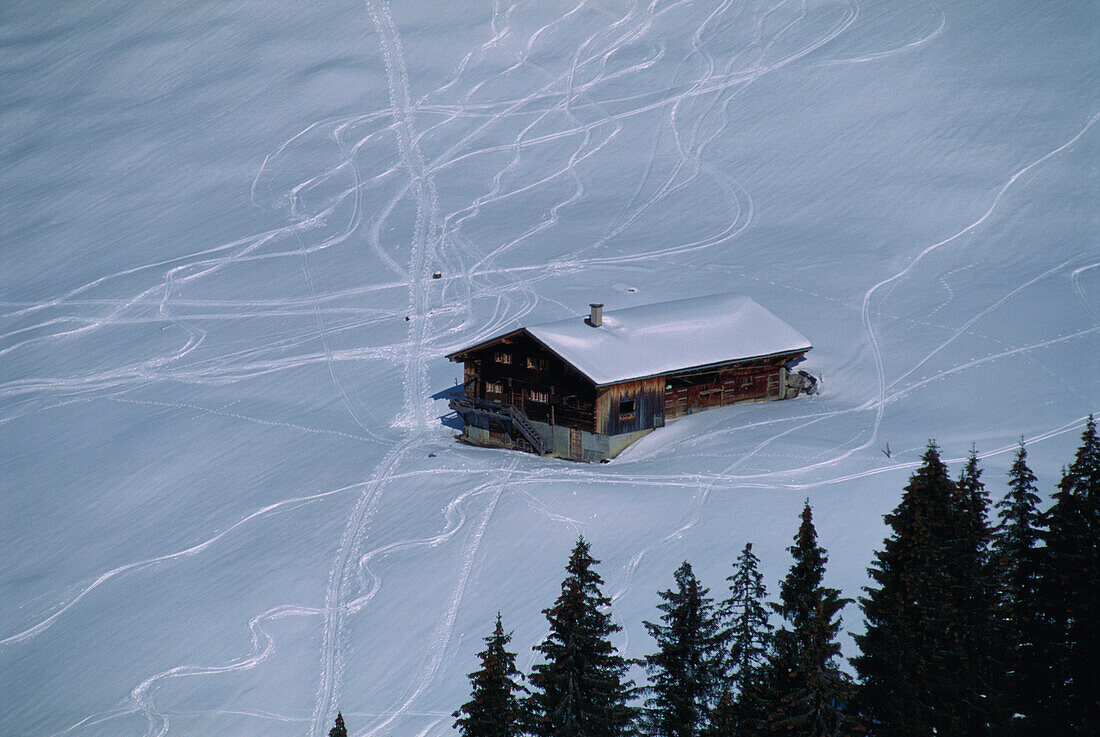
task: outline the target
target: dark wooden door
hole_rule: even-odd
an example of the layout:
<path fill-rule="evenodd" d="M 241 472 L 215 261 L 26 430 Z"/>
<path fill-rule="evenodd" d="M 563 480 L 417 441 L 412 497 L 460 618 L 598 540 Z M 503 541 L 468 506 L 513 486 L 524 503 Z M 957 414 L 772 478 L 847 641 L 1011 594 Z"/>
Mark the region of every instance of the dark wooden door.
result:
<path fill-rule="evenodd" d="M 569 452 L 571 457 L 576 460 L 581 460 L 582 458 L 581 430 L 570 428 L 569 433 Z"/>

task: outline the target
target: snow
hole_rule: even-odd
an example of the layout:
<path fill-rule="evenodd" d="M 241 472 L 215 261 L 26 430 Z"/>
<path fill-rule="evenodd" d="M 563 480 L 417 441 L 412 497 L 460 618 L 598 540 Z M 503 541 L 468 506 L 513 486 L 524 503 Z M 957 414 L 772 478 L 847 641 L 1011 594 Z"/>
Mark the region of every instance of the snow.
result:
<path fill-rule="evenodd" d="M 717 592 L 750 539 L 774 594 L 806 498 L 829 556 L 827 583 L 857 597 L 888 513 L 931 436 L 956 469 L 974 442 L 996 495 L 1021 434 L 1043 490 L 1051 491 L 1077 444 L 1084 415 L 1100 408 L 1096 356 L 1100 354 L 1100 10 L 1096 3 L 875 0 L 385 2 L 381 0 L 50 3 L 8 0 L 0 30 L 0 735 L 326 735 L 338 707 L 356 737 L 446 736 L 497 609 L 527 669 L 576 535 L 590 539 L 630 658 L 651 648 L 643 625 L 683 559 Z M 646 436 L 609 464 L 582 465 L 456 444 L 446 394 L 462 376 L 446 354 L 512 328 L 571 318 L 592 301 L 611 311 L 718 292 L 746 294 L 814 339 L 804 368 L 823 378 L 819 395 L 699 412 Z M 845 627 L 860 630 L 859 608 L 846 607 Z"/>
<path fill-rule="evenodd" d="M 735 294 L 720 294 L 658 303 L 604 312 L 600 327 L 595 327 L 578 317 L 526 327 L 531 335 L 599 386 L 654 376 L 678 370 L 811 349 L 809 341 L 794 329 L 750 298 Z"/>

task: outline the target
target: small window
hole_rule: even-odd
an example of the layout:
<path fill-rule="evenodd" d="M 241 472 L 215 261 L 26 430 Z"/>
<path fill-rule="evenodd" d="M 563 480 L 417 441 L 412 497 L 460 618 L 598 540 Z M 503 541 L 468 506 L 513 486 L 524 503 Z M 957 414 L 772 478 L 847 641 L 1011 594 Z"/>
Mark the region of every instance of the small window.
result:
<path fill-rule="evenodd" d="M 501 383 L 497 382 L 486 382 L 486 392 L 498 394 L 503 393 L 503 388 Z"/>
<path fill-rule="evenodd" d="M 633 416 L 635 412 L 635 400 L 625 400 L 619 402 L 619 414 L 621 420 Z"/>
<path fill-rule="evenodd" d="M 510 353 L 503 351 L 499 351 L 495 353 L 494 359 L 497 363 L 506 364 L 512 364 L 512 356 Z"/>
<path fill-rule="evenodd" d="M 741 388 L 748 388 L 753 386 L 753 379 L 750 377 L 743 377 L 741 381 Z"/>
<path fill-rule="evenodd" d="M 544 403 L 548 403 L 548 392 L 544 390 L 537 390 L 533 389 L 528 391 L 528 399 L 533 402 Z"/>
<path fill-rule="evenodd" d="M 544 358 L 528 357 L 526 360 L 526 365 L 528 369 L 531 369 L 545 371 L 548 369 L 548 360 Z"/>

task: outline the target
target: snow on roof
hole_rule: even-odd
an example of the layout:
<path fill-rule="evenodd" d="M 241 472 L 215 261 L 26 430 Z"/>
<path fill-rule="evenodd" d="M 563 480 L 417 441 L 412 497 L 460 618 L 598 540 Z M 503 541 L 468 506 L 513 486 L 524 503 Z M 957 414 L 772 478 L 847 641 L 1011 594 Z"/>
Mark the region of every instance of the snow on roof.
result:
<path fill-rule="evenodd" d="M 583 316 L 527 327 L 527 332 L 599 386 L 659 375 L 670 372 L 757 357 L 809 350 L 812 346 L 804 336 L 749 297 L 735 294 L 720 294 L 603 312 L 601 327 L 591 327 Z"/>

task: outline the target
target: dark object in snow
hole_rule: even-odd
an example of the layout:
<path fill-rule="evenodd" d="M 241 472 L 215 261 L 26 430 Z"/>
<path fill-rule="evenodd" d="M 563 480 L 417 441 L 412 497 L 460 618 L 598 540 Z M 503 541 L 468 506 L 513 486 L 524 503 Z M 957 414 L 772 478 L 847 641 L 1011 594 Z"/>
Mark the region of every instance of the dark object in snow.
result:
<path fill-rule="evenodd" d="M 429 453 L 428 456 L 429 458 L 433 458 L 437 456 L 436 455 L 435 453 Z"/>
<path fill-rule="evenodd" d="M 724 294 L 608 311 L 595 302 L 587 316 L 516 329 L 448 355 L 449 360 L 464 363 L 465 396 L 453 398 L 449 404 L 461 417 L 466 427 L 459 439 L 477 445 L 514 448 L 588 462 L 610 459 L 639 438 L 679 416 L 729 404 L 787 399 L 816 392 L 820 382 L 808 373 L 791 369 L 812 348 L 808 339 L 747 296 Z"/>
<path fill-rule="evenodd" d="M 798 370 L 797 375 L 801 380 L 800 388 L 803 393 L 810 395 L 817 393 L 819 380 L 804 370 Z"/>
<path fill-rule="evenodd" d="M 441 279 L 442 275 L 443 274 L 439 271 L 435 271 L 437 272 L 433 272 L 432 277 L 434 279 Z"/>
<path fill-rule="evenodd" d="M 409 316 L 405 316 L 404 319 L 406 321 L 410 321 L 411 318 Z"/>

